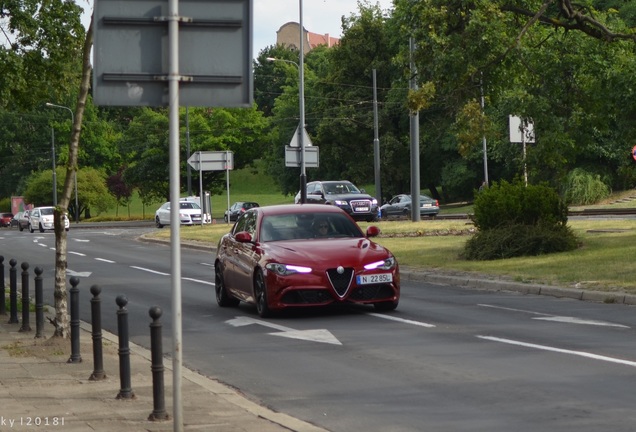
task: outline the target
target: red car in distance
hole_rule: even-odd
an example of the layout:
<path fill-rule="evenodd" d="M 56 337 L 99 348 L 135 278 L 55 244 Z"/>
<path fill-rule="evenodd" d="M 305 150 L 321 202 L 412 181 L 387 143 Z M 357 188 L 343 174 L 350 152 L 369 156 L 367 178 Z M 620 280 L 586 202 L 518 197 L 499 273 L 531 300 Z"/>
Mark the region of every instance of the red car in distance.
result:
<path fill-rule="evenodd" d="M 254 304 L 260 317 L 266 317 L 277 311 L 291 308 L 325 306 L 336 304 L 373 305 L 377 311 L 392 311 L 398 306 L 400 294 L 400 278 L 397 260 L 389 250 L 371 240 L 380 230 L 370 225 L 365 234 L 347 213 L 338 207 L 315 204 L 291 204 L 252 208 L 243 213 L 229 232 L 220 239 L 215 260 L 215 288 L 217 304 L 222 307 L 237 306 L 241 301 Z"/>

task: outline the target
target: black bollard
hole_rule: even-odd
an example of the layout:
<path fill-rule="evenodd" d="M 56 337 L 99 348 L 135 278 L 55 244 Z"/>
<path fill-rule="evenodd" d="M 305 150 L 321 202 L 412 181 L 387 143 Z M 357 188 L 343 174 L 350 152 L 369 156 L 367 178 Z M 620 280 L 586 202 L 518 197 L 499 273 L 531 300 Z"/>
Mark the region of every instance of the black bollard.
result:
<path fill-rule="evenodd" d="M 4 256 L 0 256 L 0 284 L 2 291 L 2 296 L 0 304 L 0 315 L 6 315 L 6 302 L 5 279 Z"/>
<path fill-rule="evenodd" d="M 148 420 L 154 421 L 166 420 L 170 418 L 165 409 L 164 374 L 162 340 L 162 325 L 159 320 L 162 314 L 161 307 L 154 306 L 149 309 L 149 314 L 153 321 L 150 325 L 151 333 L 151 355 L 152 363 L 151 368 L 153 380 L 153 411 L 149 416 Z"/>
<path fill-rule="evenodd" d="M 16 268 L 17 262 L 15 259 L 11 259 L 10 262 L 10 318 L 8 323 L 19 323 L 17 311 L 17 270 Z"/>
<path fill-rule="evenodd" d="M 116 399 L 130 399 L 135 397 L 131 387 L 130 351 L 129 346 L 128 317 L 128 312 L 126 308 L 128 301 L 127 297 L 124 295 L 120 295 L 116 298 L 116 302 L 120 309 L 117 312 L 119 347 L 118 351 L 120 364 L 120 381 L 121 387 Z"/>
<path fill-rule="evenodd" d="M 22 287 L 22 325 L 18 332 L 29 332 L 32 330 L 30 326 L 30 313 L 29 284 L 29 273 L 28 271 L 29 265 L 26 261 L 21 264 L 22 271 L 21 275 Z"/>
<path fill-rule="evenodd" d="M 80 327 L 79 304 L 79 289 L 77 285 L 79 284 L 79 278 L 74 276 L 70 278 L 71 287 L 70 290 L 70 322 L 71 344 L 71 355 L 67 363 L 78 363 L 82 362 L 80 351 Z"/>
<path fill-rule="evenodd" d="M 36 275 L 35 278 L 35 299 L 36 321 L 36 331 L 35 338 L 43 338 L 44 319 L 44 315 L 43 311 L 44 307 L 43 302 L 43 292 L 42 277 L 43 269 L 37 266 L 34 271 Z"/>
<path fill-rule="evenodd" d="M 90 291 L 93 296 L 91 300 L 91 311 L 92 333 L 93 348 L 94 370 L 88 380 L 94 381 L 106 379 L 107 377 L 104 371 L 103 364 L 102 336 L 101 315 L 101 299 L 98 297 L 101 292 L 101 287 L 94 285 L 90 287 Z"/>

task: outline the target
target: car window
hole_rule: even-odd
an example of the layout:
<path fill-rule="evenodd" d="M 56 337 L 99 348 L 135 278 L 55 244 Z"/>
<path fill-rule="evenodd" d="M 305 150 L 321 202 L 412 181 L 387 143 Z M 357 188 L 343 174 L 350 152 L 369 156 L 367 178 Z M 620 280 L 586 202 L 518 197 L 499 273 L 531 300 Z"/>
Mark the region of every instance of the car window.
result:
<path fill-rule="evenodd" d="M 261 241 L 291 240 L 305 240 L 317 237 L 315 229 L 318 221 L 322 221 L 329 225 L 328 237 L 363 237 L 363 234 L 357 225 L 345 215 L 329 213 L 320 213 L 310 214 L 304 213 L 302 214 L 286 214 L 282 215 L 268 216 L 263 220 L 261 228 Z"/>
<path fill-rule="evenodd" d="M 53 215 L 54 213 L 54 209 L 52 208 L 44 208 L 40 210 L 40 211 L 42 215 Z"/>
<path fill-rule="evenodd" d="M 193 202 L 180 202 L 180 209 L 200 209 L 199 205 Z"/>
<path fill-rule="evenodd" d="M 248 212 L 242 214 L 237 221 L 232 230 L 232 233 L 235 234 L 239 232 L 245 231 L 249 233 L 254 236 L 256 229 L 256 213 L 248 211 Z"/>

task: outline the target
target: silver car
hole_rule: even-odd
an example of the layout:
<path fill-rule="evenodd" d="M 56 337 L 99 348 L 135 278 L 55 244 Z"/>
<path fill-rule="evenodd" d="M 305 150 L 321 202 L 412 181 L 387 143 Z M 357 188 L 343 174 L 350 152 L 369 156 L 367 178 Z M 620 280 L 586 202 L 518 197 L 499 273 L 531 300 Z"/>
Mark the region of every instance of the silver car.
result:
<path fill-rule="evenodd" d="M 202 214 L 202 209 L 197 203 L 190 201 L 180 201 L 179 204 L 180 207 L 179 212 L 179 218 L 181 225 L 190 225 L 201 224 Z M 170 225 L 171 202 L 169 200 L 157 209 L 155 213 L 155 223 L 158 228 L 162 228 L 166 225 Z"/>
<path fill-rule="evenodd" d="M 50 206 L 46 207 L 37 207 L 31 210 L 29 214 L 28 230 L 32 233 L 37 229 L 41 232 L 48 230 L 54 230 L 54 207 Z M 68 231 L 70 227 L 69 218 L 64 214 L 64 226 L 66 231 Z"/>

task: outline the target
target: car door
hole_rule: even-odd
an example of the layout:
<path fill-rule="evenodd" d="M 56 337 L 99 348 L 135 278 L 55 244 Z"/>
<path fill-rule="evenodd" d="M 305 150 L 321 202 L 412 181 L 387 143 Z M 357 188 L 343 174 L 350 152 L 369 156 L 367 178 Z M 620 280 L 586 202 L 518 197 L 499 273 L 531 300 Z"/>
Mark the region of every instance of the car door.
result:
<path fill-rule="evenodd" d="M 386 207 L 385 206 L 384 212 L 386 216 L 392 216 L 399 215 L 401 214 L 401 210 L 399 206 L 401 196 L 396 196 L 391 199 Z"/>
<path fill-rule="evenodd" d="M 252 296 L 252 292 L 253 282 L 252 284 L 253 271 L 258 260 L 257 248 L 254 243 L 248 242 L 249 243 L 236 242 L 234 246 L 235 247 L 234 256 L 234 275 L 235 279 L 233 282 L 237 290 L 241 292 L 249 301 L 253 301 Z M 242 227 L 242 231 L 247 231 L 254 239 L 256 235 L 257 217 L 257 211 L 247 211 L 242 215 L 240 220 L 244 222 Z"/>
<path fill-rule="evenodd" d="M 315 183 L 313 184 L 309 184 L 307 188 L 307 203 L 320 204 L 324 204 L 325 200 L 324 191 L 320 183 Z"/>

